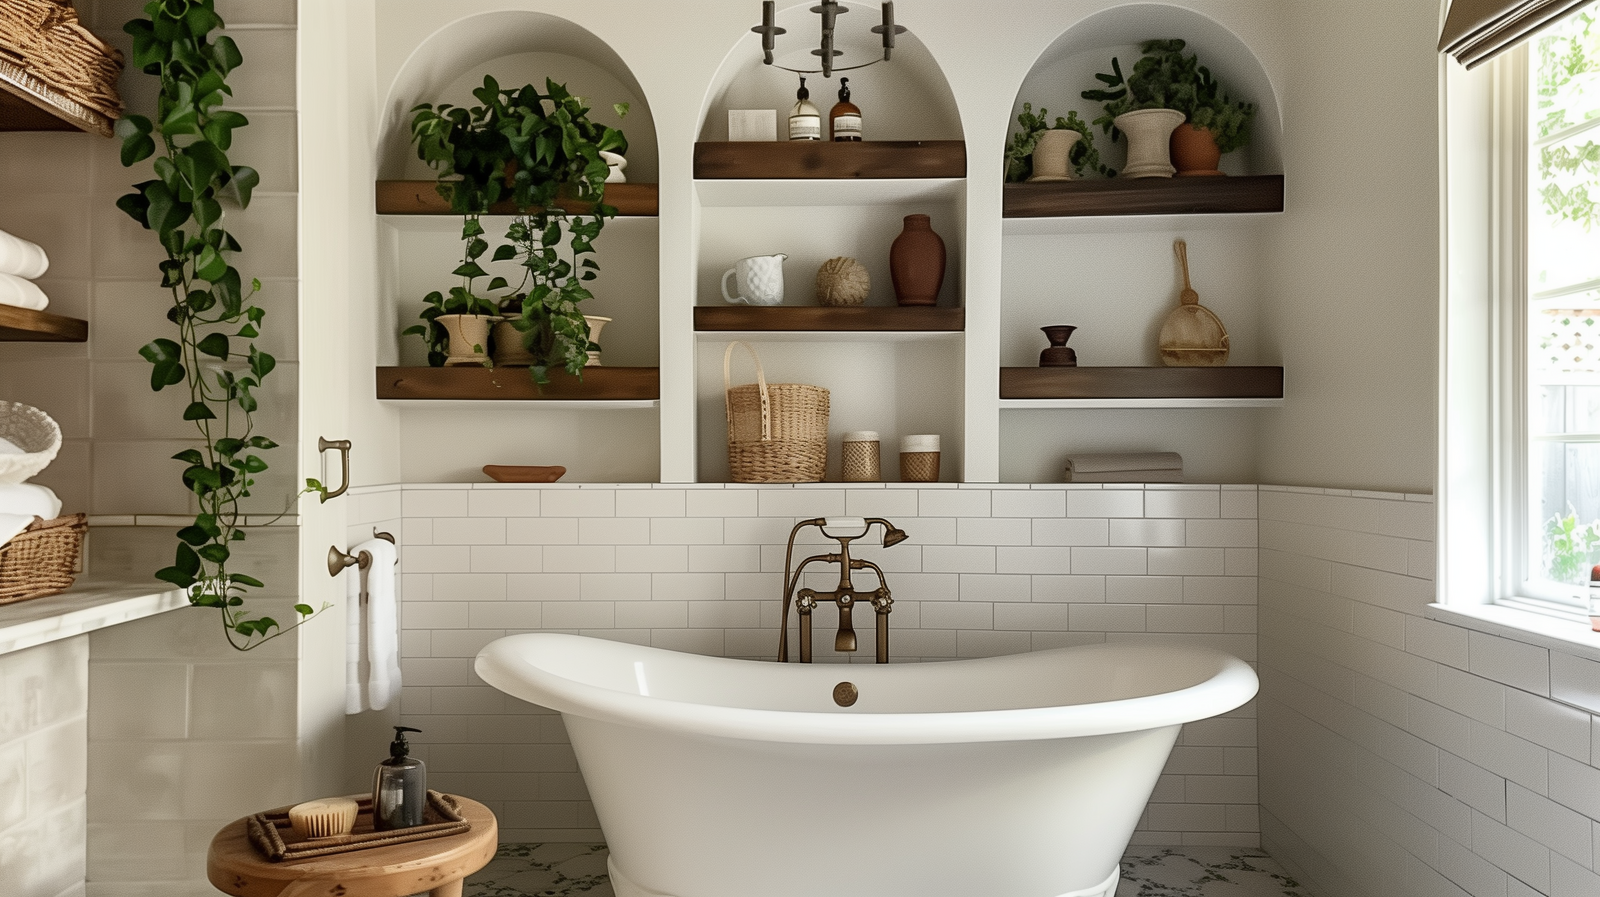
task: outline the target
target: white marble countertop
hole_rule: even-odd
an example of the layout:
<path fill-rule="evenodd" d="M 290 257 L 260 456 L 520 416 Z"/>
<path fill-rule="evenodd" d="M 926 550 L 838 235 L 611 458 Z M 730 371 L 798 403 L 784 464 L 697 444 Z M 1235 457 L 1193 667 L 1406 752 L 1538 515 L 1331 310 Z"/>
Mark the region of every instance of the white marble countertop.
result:
<path fill-rule="evenodd" d="M 133 584 L 80 577 L 74 587 L 62 594 L 0 606 L 0 655 L 189 606 L 188 598 L 182 590 L 163 591 L 156 585 L 147 583 Z"/>

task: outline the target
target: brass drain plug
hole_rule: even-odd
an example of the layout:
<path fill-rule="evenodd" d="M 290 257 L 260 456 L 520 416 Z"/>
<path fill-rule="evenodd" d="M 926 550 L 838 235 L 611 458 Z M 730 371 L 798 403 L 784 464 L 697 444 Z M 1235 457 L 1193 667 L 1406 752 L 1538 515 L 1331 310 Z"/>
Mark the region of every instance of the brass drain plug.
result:
<path fill-rule="evenodd" d="M 846 681 L 837 684 L 833 689 L 832 696 L 836 704 L 842 707 L 849 707 L 856 703 L 860 693 L 857 686 L 850 682 Z"/>

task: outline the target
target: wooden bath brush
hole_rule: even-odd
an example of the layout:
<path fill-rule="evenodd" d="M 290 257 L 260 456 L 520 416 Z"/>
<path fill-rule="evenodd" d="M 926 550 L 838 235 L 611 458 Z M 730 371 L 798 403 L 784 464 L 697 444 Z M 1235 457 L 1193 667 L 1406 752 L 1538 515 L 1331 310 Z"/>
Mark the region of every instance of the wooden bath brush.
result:
<path fill-rule="evenodd" d="M 1159 333 L 1159 344 L 1162 361 L 1167 366 L 1218 366 L 1226 363 L 1229 353 L 1229 336 L 1220 319 L 1211 311 L 1199 303 L 1198 293 L 1191 287 L 1185 240 L 1177 240 L 1174 246 L 1182 267 L 1184 287 L 1180 295 L 1180 306 L 1169 313 Z"/>

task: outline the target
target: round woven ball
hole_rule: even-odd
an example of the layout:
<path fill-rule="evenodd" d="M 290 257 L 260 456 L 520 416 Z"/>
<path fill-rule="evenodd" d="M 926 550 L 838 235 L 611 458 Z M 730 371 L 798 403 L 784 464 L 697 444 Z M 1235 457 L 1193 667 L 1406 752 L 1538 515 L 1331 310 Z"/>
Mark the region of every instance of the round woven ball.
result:
<path fill-rule="evenodd" d="M 835 257 L 825 262 L 819 269 L 816 280 L 816 295 L 821 305 L 834 307 L 847 306 L 858 306 L 864 304 L 870 291 L 870 278 L 866 268 L 854 259 L 846 257 Z"/>

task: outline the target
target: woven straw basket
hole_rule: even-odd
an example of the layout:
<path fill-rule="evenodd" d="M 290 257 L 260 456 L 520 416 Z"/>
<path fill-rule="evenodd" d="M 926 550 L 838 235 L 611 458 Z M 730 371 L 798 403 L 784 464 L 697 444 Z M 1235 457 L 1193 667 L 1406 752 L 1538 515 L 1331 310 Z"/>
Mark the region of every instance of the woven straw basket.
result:
<path fill-rule="evenodd" d="M 729 467 L 734 483 L 780 483 L 821 482 L 826 469 L 829 408 L 829 390 L 805 384 L 767 384 L 759 357 L 750 345 L 737 340 L 728 345 L 724 358 Z M 744 347 L 755 363 L 757 383 L 734 387 L 731 383 L 731 360 L 736 347 Z"/>
<path fill-rule="evenodd" d="M 82 539 L 87 529 L 86 515 L 75 514 L 44 521 L 37 518 L 27 529 L 0 548 L 0 605 L 8 604 L 57 594 L 71 587 L 75 578 Z"/>
<path fill-rule="evenodd" d="M 111 135 L 111 123 L 121 115 L 122 105 L 115 87 L 124 62 L 120 53 L 81 25 L 70 0 L 5 0 L 0 3 L 0 68 L 9 78 L 30 86 L 40 85 L 64 96 L 79 116 L 101 120 L 106 137 Z"/>
<path fill-rule="evenodd" d="M 5 439 L 21 450 L 20 454 L 0 454 L 0 484 L 22 483 L 43 470 L 57 455 L 62 443 L 62 434 L 56 422 L 40 409 L 18 402 L 0 401 L 0 439 Z"/>

